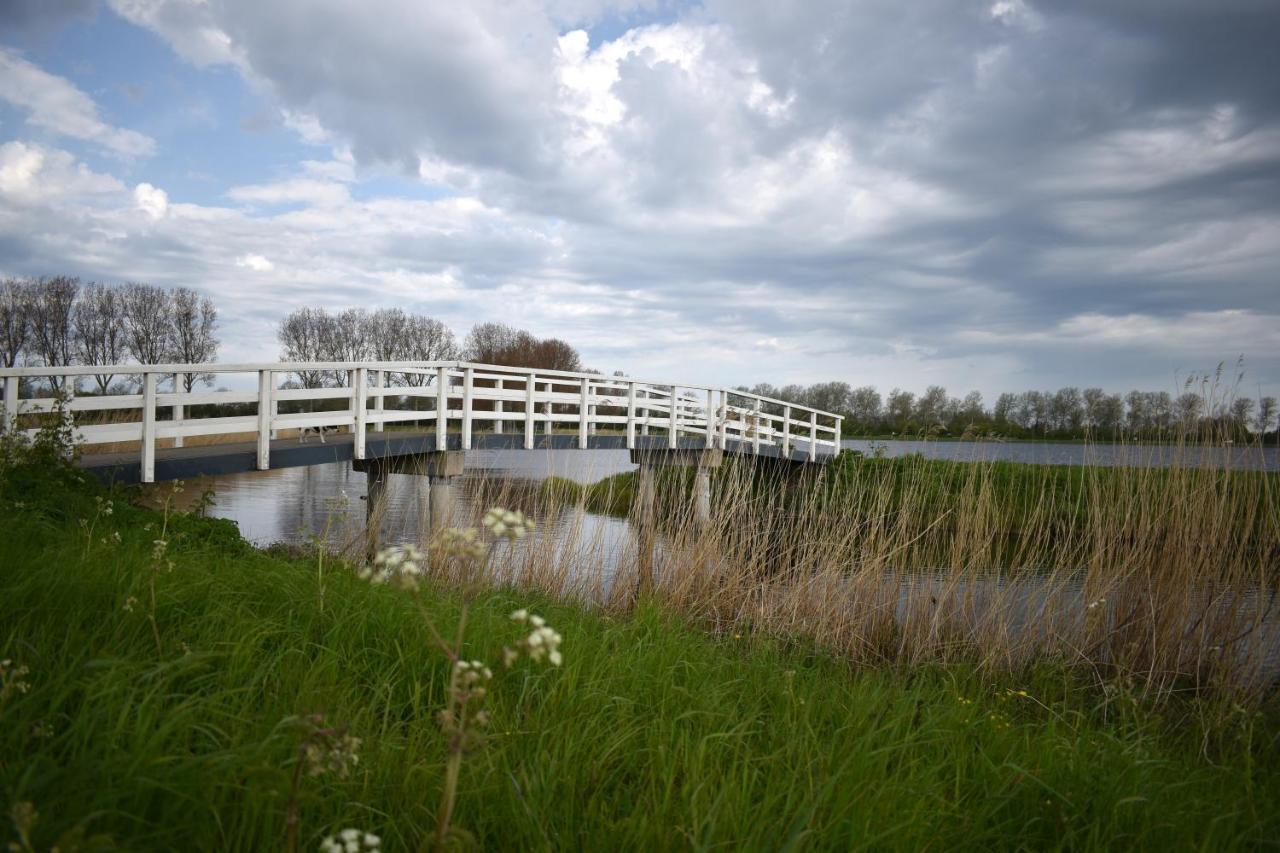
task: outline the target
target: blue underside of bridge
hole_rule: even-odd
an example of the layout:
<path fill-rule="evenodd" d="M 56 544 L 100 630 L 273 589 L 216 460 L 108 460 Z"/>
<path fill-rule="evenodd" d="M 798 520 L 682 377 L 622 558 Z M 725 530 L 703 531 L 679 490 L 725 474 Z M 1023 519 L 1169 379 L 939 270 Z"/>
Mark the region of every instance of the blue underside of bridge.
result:
<path fill-rule="evenodd" d="M 156 451 L 155 482 L 245 473 L 257 470 L 257 442 L 161 449 Z M 280 439 L 271 442 L 269 458 L 271 470 L 352 461 L 354 457 L 353 435 L 328 435 L 323 445 L 314 437 L 304 444 L 295 439 Z M 437 452 L 435 431 L 420 432 L 369 433 L 366 439 L 366 459 L 393 458 Z M 136 451 L 127 453 L 86 454 L 78 462 L 78 467 L 106 482 L 133 484 L 141 481 L 141 467 Z M 472 435 L 472 449 L 535 452 L 542 450 L 575 450 L 580 449 L 578 436 L 569 434 L 537 435 L 534 450 L 525 450 L 523 434 L 485 434 Z M 794 450 L 785 458 L 777 446 L 761 446 L 759 454 L 753 453 L 753 444 L 729 439 L 725 451 L 726 455 L 756 458 L 797 466 L 812 465 L 805 450 Z M 626 450 L 626 440 L 623 435 L 588 436 L 586 450 Z M 670 449 L 666 436 L 636 438 L 637 451 L 658 453 Z M 679 440 L 677 450 L 692 451 L 706 449 L 705 439 L 691 437 Z M 446 450 L 462 450 L 461 435 L 452 433 L 446 436 Z M 815 464 L 823 464 L 832 458 L 832 454 L 819 451 Z"/>

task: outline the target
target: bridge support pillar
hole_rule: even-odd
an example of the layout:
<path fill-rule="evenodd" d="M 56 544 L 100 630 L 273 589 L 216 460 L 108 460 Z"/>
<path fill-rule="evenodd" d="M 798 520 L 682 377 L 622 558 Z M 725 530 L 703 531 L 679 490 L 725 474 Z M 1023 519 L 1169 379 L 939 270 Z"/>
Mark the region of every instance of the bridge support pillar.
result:
<path fill-rule="evenodd" d="M 380 521 L 385 510 L 382 506 L 385 482 L 389 474 L 394 473 L 426 477 L 426 486 L 419 498 L 426 497 L 427 510 L 424 514 L 428 527 L 428 535 L 448 523 L 452 512 L 453 495 L 452 490 L 453 481 L 463 473 L 465 457 L 464 451 L 434 451 L 352 461 L 354 470 L 366 472 L 368 488 L 367 526 L 370 554 L 376 553 L 380 536 Z"/>
<path fill-rule="evenodd" d="M 448 526 L 452 516 L 453 508 L 453 482 L 455 478 L 451 476 L 429 476 L 429 483 L 430 533 L 432 534 Z"/>
<path fill-rule="evenodd" d="M 639 548 L 637 594 L 641 595 L 654 588 L 653 557 L 656 535 L 655 470 L 666 467 L 695 468 L 694 495 L 694 508 L 696 521 L 703 528 L 709 525 L 711 518 L 710 483 L 710 471 L 721 466 L 724 453 L 718 448 L 636 448 L 631 451 L 631 461 L 639 466 L 636 506 L 634 511 L 637 542 Z"/>
<path fill-rule="evenodd" d="M 633 509 L 633 519 L 637 545 L 637 579 L 636 596 L 639 598 L 651 592 L 654 586 L 653 565 L 656 517 L 655 506 L 655 468 L 651 465 L 641 463 L 638 472 L 638 485 L 636 505 Z"/>
<path fill-rule="evenodd" d="M 694 493 L 696 518 L 699 525 L 705 528 L 710 523 L 711 517 L 710 488 L 710 469 L 703 467 L 698 467 L 695 474 Z"/>
<path fill-rule="evenodd" d="M 385 511 L 385 492 L 387 472 L 377 467 L 369 467 L 364 469 L 366 477 L 366 552 L 369 560 L 372 561 L 380 547 L 382 522 Z"/>

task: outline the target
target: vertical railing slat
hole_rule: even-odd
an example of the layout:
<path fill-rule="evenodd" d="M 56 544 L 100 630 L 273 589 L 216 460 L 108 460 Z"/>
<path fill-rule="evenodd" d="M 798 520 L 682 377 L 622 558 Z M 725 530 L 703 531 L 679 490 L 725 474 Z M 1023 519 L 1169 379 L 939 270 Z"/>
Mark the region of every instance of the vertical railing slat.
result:
<path fill-rule="evenodd" d="M 378 395 L 375 400 L 374 407 L 375 413 L 380 416 L 385 412 L 385 396 L 384 392 L 389 374 L 388 372 L 381 370 L 372 371 L 373 385 L 378 391 Z M 376 432 L 383 432 L 385 428 L 385 424 L 380 418 L 373 427 Z"/>
<path fill-rule="evenodd" d="M 270 442 L 274 421 L 275 404 L 273 390 L 273 376 L 272 371 L 265 369 L 259 371 L 258 409 L 257 462 L 257 470 L 268 470 L 270 465 Z"/>
<path fill-rule="evenodd" d="M 587 449 L 588 441 L 590 422 L 590 411 L 589 402 L 590 384 L 588 378 L 581 378 L 580 383 L 580 403 L 578 441 L 579 449 Z"/>
<path fill-rule="evenodd" d="M 668 448 L 675 449 L 678 445 L 678 413 L 677 386 L 669 386 L 670 394 L 670 413 L 668 429 Z"/>
<path fill-rule="evenodd" d="M 354 427 L 353 455 L 356 460 L 364 460 L 366 456 L 366 444 L 368 407 L 368 370 L 362 367 L 355 370 L 352 385 L 352 402 L 355 426 Z"/>
<path fill-rule="evenodd" d="M 789 458 L 791 449 L 791 405 L 786 405 L 784 409 L 782 428 L 783 429 L 782 442 L 782 454 L 783 458 Z"/>
<path fill-rule="evenodd" d="M 761 443 L 761 401 L 757 396 L 754 400 L 752 423 L 752 440 L 753 454 L 758 455 L 760 451 Z"/>
<path fill-rule="evenodd" d="M 0 425 L 0 434 L 12 429 L 17 432 L 17 419 L 19 411 L 19 386 L 20 382 L 18 376 L 6 376 L 4 382 L 4 400 L 3 421 Z"/>
<path fill-rule="evenodd" d="M 714 391 L 711 389 L 707 389 L 706 394 L 705 417 L 706 415 L 705 445 L 708 449 L 714 447 L 715 439 L 715 424 L 716 418 L 714 412 Z"/>
<path fill-rule="evenodd" d="M 536 395 L 535 375 L 531 370 L 526 379 L 525 427 L 525 449 L 530 450 L 534 449 L 534 442 Z"/>
<path fill-rule="evenodd" d="M 636 413 L 636 383 L 632 380 L 628 385 L 627 408 L 626 439 L 626 445 L 628 449 L 635 449 Z"/>
<path fill-rule="evenodd" d="M 808 452 L 808 457 L 809 461 L 816 461 L 817 455 L 817 410 L 811 410 L 810 415 L 809 447 Z"/>
<path fill-rule="evenodd" d="M 141 443 L 141 482 L 146 483 L 153 483 L 155 479 L 156 423 L 156 398 L 157 374 L 149 372 L 144 374 L 143 389 L 143 413 Z"/>
<path fill-rule="evenodd" d="M 442 367 L 437 370 L 437 401 L 436 424 L 436 450 L 441 451 L 447 450 L 448 408 L 448 393 L 449 377 L 448 368 Z"/>
<path fill-rule="evenodd" d="M 499 435 L 503 433 L 504 426 L 503 421 L 500 417 L 494 421 L 493 431 L 495 435 Z M 495 407 L 495 413 L 499 415 L 503 414 L 505 406 L 503 400 L 497 400 L 494 405 Z M 505 380 L 497 380 L 496 389 L 500 397 L 505 388 Z"/>
<path fill-rule="evenodd" d="M 185 418 L 185 406 L 181 403 L 176 403 L 173 407 L 172 417 L 174 426 L 177 427 L 181 426 Z M 173 376 L 173 389 L 175 395 L 183 393 L 185 389 L 184 374 L 176 372 Z M 176 435 L 173 439 L 173 447 L 180 448 L 184 446 L 184 438 L 180 435 Z"/>
<path fill-rule="evenodd" d="M 462 440 L 463 450 L 470 450 L 472 442 L 472 412 L 474 372 L 473 368 L 467 367 L 464 372 L 463 407 Z"/>

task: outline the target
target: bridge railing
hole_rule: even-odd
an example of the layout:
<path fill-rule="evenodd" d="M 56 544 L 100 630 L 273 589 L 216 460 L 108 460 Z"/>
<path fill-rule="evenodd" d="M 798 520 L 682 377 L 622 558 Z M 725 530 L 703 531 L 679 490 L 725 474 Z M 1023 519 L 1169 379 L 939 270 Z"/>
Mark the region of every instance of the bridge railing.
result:
<path fill-rule="evenodd" d="M 447 449 L 449 432 L 460 433 L 461 447 L 470 449 L 476 432 L 523 435 L 523 447 L 533 450 L 540 434 L 576 432 L 579 447 L 588 447 L 590 436 L 611 433 L 625 436 L 627 448 L 635 448 L 639 438 L 665 438 L 668 447 L 687 447 L 691 438 L 700 445 L 757 454 L 764 452 L 814 461 L 821 455 L 838 452 L 842 416 L 791 403 L 718 386 L 673 383 L 586 373 L 511 367 L 455 361 L 439 362 L 320 362 L 252 364 L 186 364 L 0 368 L 3 391 L 3 429 L 21 429 L 32 435 L 38 427 L 21 425 L 57 409 L 56 390 L 74 421 L 76 438 L 87 445 L 137 444 L 143 482 L 154 481 L 156 451 L 162 441 L 180 448 L 189 437 L 256 437 L 258 468 L 270 468 L 271 440 L 284 430 L 339 428 L 353 432 L 354 458 L 365 459 L 367 434 L 399 423 L 435 426 L 437 449 Z M 248 377 L 255 390 L 185 390 L 185 377 Z M 136 386 L 99 395 L 80 389 L 102 375 L 121 378 Z M 303 379 L 314 385 L 321 377 L 332 384 L 302 388 Z M 196 408 L 221 407 L 211 415 Z"/>

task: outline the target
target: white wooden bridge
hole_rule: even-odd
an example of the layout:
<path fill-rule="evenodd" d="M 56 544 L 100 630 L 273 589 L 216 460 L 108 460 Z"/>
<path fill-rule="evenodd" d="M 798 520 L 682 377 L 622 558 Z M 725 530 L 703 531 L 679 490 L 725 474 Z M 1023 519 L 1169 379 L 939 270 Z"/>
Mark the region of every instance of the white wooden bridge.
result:
<path fill-rule="evenodd" d="M 74 419 L 76 437 L 87 446 L 79 464 L 118 481 L 145 482 L 351 460 L 357 462 L 477 448 L 625 448 L 640 453 L 708 451 L 819 465 L 838 452 L 842 416 L 725 387 L 451 361 L 74 366 L 2 369 L 4 428 L 34 433 L 60 405 L 51 392 L 55 385 L 63 389 L 62 409 Z M 77 389 L 92 384 L 92 377 L 110 375 L 129 385 L 124 393 L 89 394 Z M 209 376 L 246 390 L 183 390 L 186 376 Z M 328 429 L 344 433 L 302 443 L 290 433 Z M 186 442 L 200 437 L 199 447 Z"/>

